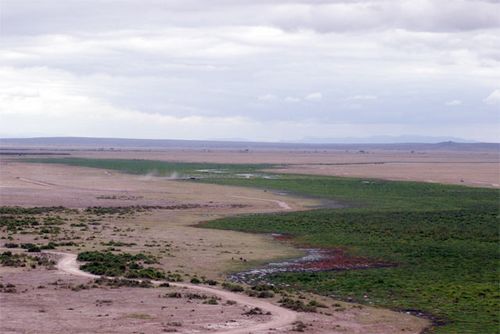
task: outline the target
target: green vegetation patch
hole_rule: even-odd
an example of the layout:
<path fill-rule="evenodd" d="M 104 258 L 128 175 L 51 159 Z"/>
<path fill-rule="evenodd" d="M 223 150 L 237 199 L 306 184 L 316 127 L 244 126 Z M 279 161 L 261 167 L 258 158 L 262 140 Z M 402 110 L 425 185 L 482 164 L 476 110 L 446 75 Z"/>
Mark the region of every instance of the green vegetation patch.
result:
<path fill-rule="evenodd" d="M 213 182 L 233 185 L 262 187 L 322 198 L 352 203 L 354 207 L 339 209 L 323 209 L 300 212 L 273 214 L 260 214 L 226 218 L 205 223 L 203 227 L 263 233 L 283 233 L 293 237 L 293 242 L 301 246 L 345 249 L 352 255 L 396 263 L 395 267 L 309 273 L 293 273 L 277 274 L 269 277 L 271 282 L 342 299 L 432 315 L 435 323 L 444 325 L 434 329 L 440 333 L 471 332 L 480 333 L 495 333 L 498 328 L 499 291 L 498 204 L 499 194 L 498 190 L 409 182 L 373 181 L 353 179 L 296 176 L 284 176 L 275 180 L 252 180 L 218 179 Z"/>
<path fill-rule="evenodd" d="M 239 173 L 249 173 L 254 172 L 260 169 L 271 167 L 271 165 L 263 164 L 256 165 L 244 164 L 239 165 L 231 164 L 203 163 L 194 163 L 174 162 L 133 159 L 135 160 L 125 159 L 97 159 L 75 158 L 37 158 L 35 159 L 26 159 L 23 161 L 38 163 L 51 163 L 114 170 L 131 174 L 146 175 L 168 177 L 201 177 L 208 176 L 213 177 Z"/>
<path fill-rule="evenodd" d="M 438 210 L 460 210 L 466 207 L 480 209 L 485 208 L 498 207 L 499 191 L 491 189 L 427 183 L 365 179 L 299 175 L 280 175 L 275 178 L 235 178 L 231 177 L 207 178 L 195 181 L 197 182 L 214 183 L 224 185 L 250 187 L 254 187 L 286 193 L 338 202 L 349 208 L 361 208 L 373 211 L 374 210 L 412 211 L 419 210 L 429 211 Z"/>
<path fill-rule="evenodd" d="M 61 214 L 76 213 L 76 210 L 69 209 L 62 207 L 36 207 L 28 208 L 18 207 L 2 206 L 0 209 L 0 229 L 2 232 L 6 232 L 10 235 L 20 233 L 34 233 L 42 235 L 56 235 L 60 233 L 62 229 L 57 225 L 63 225 L 66 220 L 59 215 Z"/>
<path fill-rule="evenodd" d="M 55 207 L 28 207 L 28 208 L 16 206 L 2 206 L 0 209 L 0 215 L 37 215 L 51 213 L 74 213 L 78 210 L 70 209 L 61 206 Z"/>
<path fill-rule="evenodd" d="M 287 297 L 286 297 L 279 300 L 280 305 L 298 312 L 315 312 L 317 311 L 317 307 L 314 302 L 304 303 L 304 301 Z"/>
<path fill-rule="evenodd" d="M 15 254 L 9 251 L 0 253 L 0 265 L 7 267 L 30 267 L 33 269 L 38 266 L 42 266 L 51 269 L 55 266 L 55 262 L 47 257 L 41 256 L 30 256 L 23 253 L 19 254 Z"/>
<path fill-rule="evenodd" d="M 148 280 L 139 280 L 119 278 L 111 278 L 102 277 L 93 281 L 97 285 L 108 286 L 112 288 L 128 287 L 137 288 L 152 288 L 153 284 Z"/>
<path fill-rule="evenodd" d="M 141 253 L 133 255 L 128 253 L 121 253 L 115 254 L 110 252 L 88 251 L 78 254 L 77 261 L 88 262 L 80 266 L 81 270 L 89 272 L 95 275 L 114 277 L 124 276 L 126 278 L 164 279 L 166 276 L 163 270 L 151 267 L 145 267 L 146 264 L 152 264 L 157 263 L 154 257 Z"/>

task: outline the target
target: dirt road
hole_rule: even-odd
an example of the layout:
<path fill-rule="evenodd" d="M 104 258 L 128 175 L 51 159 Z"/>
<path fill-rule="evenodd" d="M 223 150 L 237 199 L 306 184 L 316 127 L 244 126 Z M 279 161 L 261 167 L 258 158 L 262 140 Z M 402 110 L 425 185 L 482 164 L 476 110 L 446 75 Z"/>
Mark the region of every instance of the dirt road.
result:
<path fill-rule="evenodd" d="M 236 301 L 237 303 L 251 307 L 257 307 L 267 312 L 271 312 L 272 316 L 271 321 L 257 324 L 244 328 L 238 328 L 215 332 L 221 334 L 230 334 L 261 333 L 268 332 L 271 327 L 277 329 L 288 326 L 294 322 L 297 318 L 297 313 L 273 304 L 264 300 L 260 300 L 240 294 L 235 293 L 205 286 L 183 283 L 178 283 L 168 282 L 172 286 L 190 289 L 212 294 L 217 296 L 223 299 Z M 77 261 L 77 255 L 69 253 L 57 252 L 45 252 L 56 255 L 60 257 L 55 268 L 61 271 L 73 275 L 91 278 L 99 278 L 100 276 L 90 274 L 80 270 Z M 159 281 L 152 281 L 152 283 L 158 285 L 165 282 Z"/>
<path fill-rule="evenodd" d="M 248 199 L 253 200 L 270 202 L 275 203 L 282 209 L 286 210 L 290 210 L 293 208 L 286 202 L 278 200 L 274 200 L 261 198 L 254 197 L 238 196 L 232 196 L 233 198 Z"/>

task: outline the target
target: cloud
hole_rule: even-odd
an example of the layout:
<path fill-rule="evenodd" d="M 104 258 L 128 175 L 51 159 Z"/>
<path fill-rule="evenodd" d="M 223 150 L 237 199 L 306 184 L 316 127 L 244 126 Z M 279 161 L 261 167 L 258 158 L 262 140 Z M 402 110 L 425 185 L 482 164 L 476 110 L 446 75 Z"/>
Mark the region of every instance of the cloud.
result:
<path fill-rule="evenodd" d="M 462 105 L 462 101 L 460 100 L 454 99 L 456 100 L 453 100 L 445 102 L 445 105 L 448 106 L 457 106 Z"/>
<path fill-rule="evenodd" d="M 118 108 L 101 99 L 87 95 L 85 91 L 78 88 L 79 78 L 67 73 L 42 68 L 19 70 L 15 71 L 7 68 L 0 68 L 0 117 L 2 121 L 0 128 L 0 133 L 8 133 L 14 129 L 23 133 L 40 133 L 44 135 L 87 136 L 90 131 L 94 136 L 113 137 L 129 137 L 132 132 L 136 137 L 149 138 L 162 138 L 166 137 L 179 138 L 189 138 L 199 132 L 210 133 L 214 135 L 243 125 L 247 120 L 242 117 L 173 116 L 156 113 L 146 113 L 128 108 Z"/>
<path fill-rule="evenodd" d="M 318 101 L 322 100 L 323 96 L 321 92 L 313 92 L 315 93 L 311 93 L 307 95 L 306 94 L 305 100 L 312 101 Z"/>
<path fill-rule="evenodd" d="M 264 94 L 266 95 L 261 95 L 256 98 L 260 101 L 264 101 L 267 102 L 276 100 L 278 98 L 275 95 L 271 94 Z"/>
<path fill-rule="evenodd" d="M 350 124 L 345 129 L 378 131 L 375 124 L 385 124 L 384 129 L 395 131 L 405 125 L 423 130 L 439 124 L 443 133 L 469 128 L 465 134 L 453 134 L 458 137 L 481 136 L 490 132 L 480 130 L 498 121 L 491 109 L 497 102 L 497 92 L 484 99 L 485 90 L 497 86 L 500 73 L 500 5 L 497 1 L 465 0 L 444 1 L 436 0 L 252 0 L 198 0 L 146 1 L 120 0 L 120 7 L 113 0 L 58 1 L 27 1 L 3 0 L 2 5 L 2 42 L 0 48 L 0 87 L 2 118 L 0 124 L 8 117 L 11 122 L 3 128 L 14 132 L 19 125 L 36 128 L 35 119 L 50 133 L 61 133 L 73 129 L 88 136 L 108 134 L 118 136 L 125 132 L 118 127 L 92 124 L 91 119 L 117 124 L 120 114 L 145 128 L 136 130 L 124 120 L 119 121 L 128 135 L 203 137 L 243 137 L 230 127 L 236 124 L 248 139 L 265 138 L 286 119 L 291 122 L 283 126 L 282 137 L 294 135 L 298 124 L 309 122 L 301 136 L 318 136 L 318 131 L 337 129 L 334 124 Z M 453 103 L 455 96 L 466 102 L 469 108 L 443 108 L 443 103 Z M 72 124 L 72 120 L 80 120 L 82 125 Z"/>
<path fill-rule="evenodd" d="M 491 94 L 487 96 L 484 100 L 485 103 L 491 105 L 500 105 L 500 89 L 495 89 Z"/>
<path fill-rule="evenodd" d="M 288 96 L 284 98 L 284 102 L 289 103 L 296 103 L 301 101 L 301 99 L 296 97 L 290 96 Z"/>
<path fill-rule="evenodd" d="M 3 11 L 8 14 L 2 17 L 4 34 L 14 34 L 51 33 L 63 31 L 66 27 L 71 31 L 99 31 L 110 27 L 111 21 L 116 30 L 137 29 L 153 29 L 163 26 L 167 21 L 169 25 L 185 27 L 244 26 L 271 26 L 286 30 L 314 30 L 322 33 L 359 31 L 389 29 L 401 29 L 411 31 L 468 31 L 500 27 L 500 18 L 498 14 L 498 2 L 483 0 L 455 0 L 451 1 L 431 0 L 358 0 L 354 1 L 338 0 L 259 0 L 255 1 L 241 0 L 207 0 L 165 1 L 151 0 L 138 3 L 133 0 L 122 0 L 119 7 L 115 1 L 104 0 L 70 1 L 48 0 L 36 3 L 11 0 L 3 0 L 2 5 Z M 78 16 L 68 14 L 78 12 Z"/>
<path fill-rule="evenodd" d="M 356 101 L 365 101 L 376 100 L 379 98 L 375 95 L 355 95 L 347 98 L 347 100 Z"/>

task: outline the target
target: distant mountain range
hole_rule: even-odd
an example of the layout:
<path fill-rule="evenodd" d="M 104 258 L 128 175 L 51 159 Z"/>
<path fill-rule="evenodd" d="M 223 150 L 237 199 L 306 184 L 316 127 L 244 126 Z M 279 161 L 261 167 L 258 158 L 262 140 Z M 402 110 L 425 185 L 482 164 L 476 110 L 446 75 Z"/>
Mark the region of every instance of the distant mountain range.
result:
<path fill-rule="evenodd" d="M 347 144 L 381 144 L 404 143 L 433 143 L 450 142 L 448 141 L 459 143 L 478 143 L 478 141 L 469 140 L 455 137 L 436 136 L 401 135 L 403 136 L 381 136 L 359 137 L 324 138 L 308 137 L 296 142 L 305 143 L 324 143 Z"/>
<path fill-rule="evenodd" d="M 128 149 L 151 150 L 174 149 L 225 149 L 242 150 L 259 149 L 316 150 L 356 150 L 360 151 L 375 150 L 431 151 L 489 151 L 500 152 L 500 143 L 480 143 L 447 141 L 436 143 L 415 142 L 397 143 L 375 143 L 371 142 L 361 143 L 317 143 L 313 142 L 305 143 L 279 143 L 236 141 L 219 141 L 151 139 L 92 138 L 83 137 L 41 137 L 37 138 L 0 138 L 0 150 L 39 149 L 66 150 L 77 149 L 104 150 L 123 150 Z M 414 137 L 389 137 L 393 138 L 416 138 Z"/>

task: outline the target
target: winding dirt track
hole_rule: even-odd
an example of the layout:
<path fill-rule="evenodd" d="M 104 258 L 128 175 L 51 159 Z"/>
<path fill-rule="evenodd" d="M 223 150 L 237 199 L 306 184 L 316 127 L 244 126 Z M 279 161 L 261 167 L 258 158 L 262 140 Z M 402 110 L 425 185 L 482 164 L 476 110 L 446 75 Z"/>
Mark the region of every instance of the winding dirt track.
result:
<path fill-rule="evenodd" d="M 232 196 L 230 197 L 237 198 L 246 199 L 263 201 L 275 203 L 281 208 L 287 210 L 291 210 L 292 208 L 289 204 L 283 201 L 278 200 L 274 200 L 261 198 L 254 197 L 238 196 Z"/>
<path fill-rule="evenodd" d="M 238 328 L 215 332 L 218 334 L 243 334 L 264 332 L 268 332 L 270 328 L 278 329 L 289 325 L 297 319 L 297 313 L 273 304 L 264 300 L 260 300 L 243 295 L 231 292 L 204 286 L 200 286 L 192 284 L 168 282 L 172 286 L 186 288 L 216 295 L 221 298 L 228 300 L 233 300 L 240 304 L 246 305 L 252 307 L 258 307 L 265 311 L 271 312 L 272 316 L 271 321 L 264 323 L 260 323 L 244 328 Z M 69 253 L 57 252 L 45 252 L 56 255 L 60 257 L 56 266 L 58 270 L 73 275 L 90 278 L 99 278 L 100 276 L 90 274 L 80 270 L 77 261 L 77 255 Z M 165 282 L 159 281 L 152 281 L 152 283 L 158 285 Z"/>

